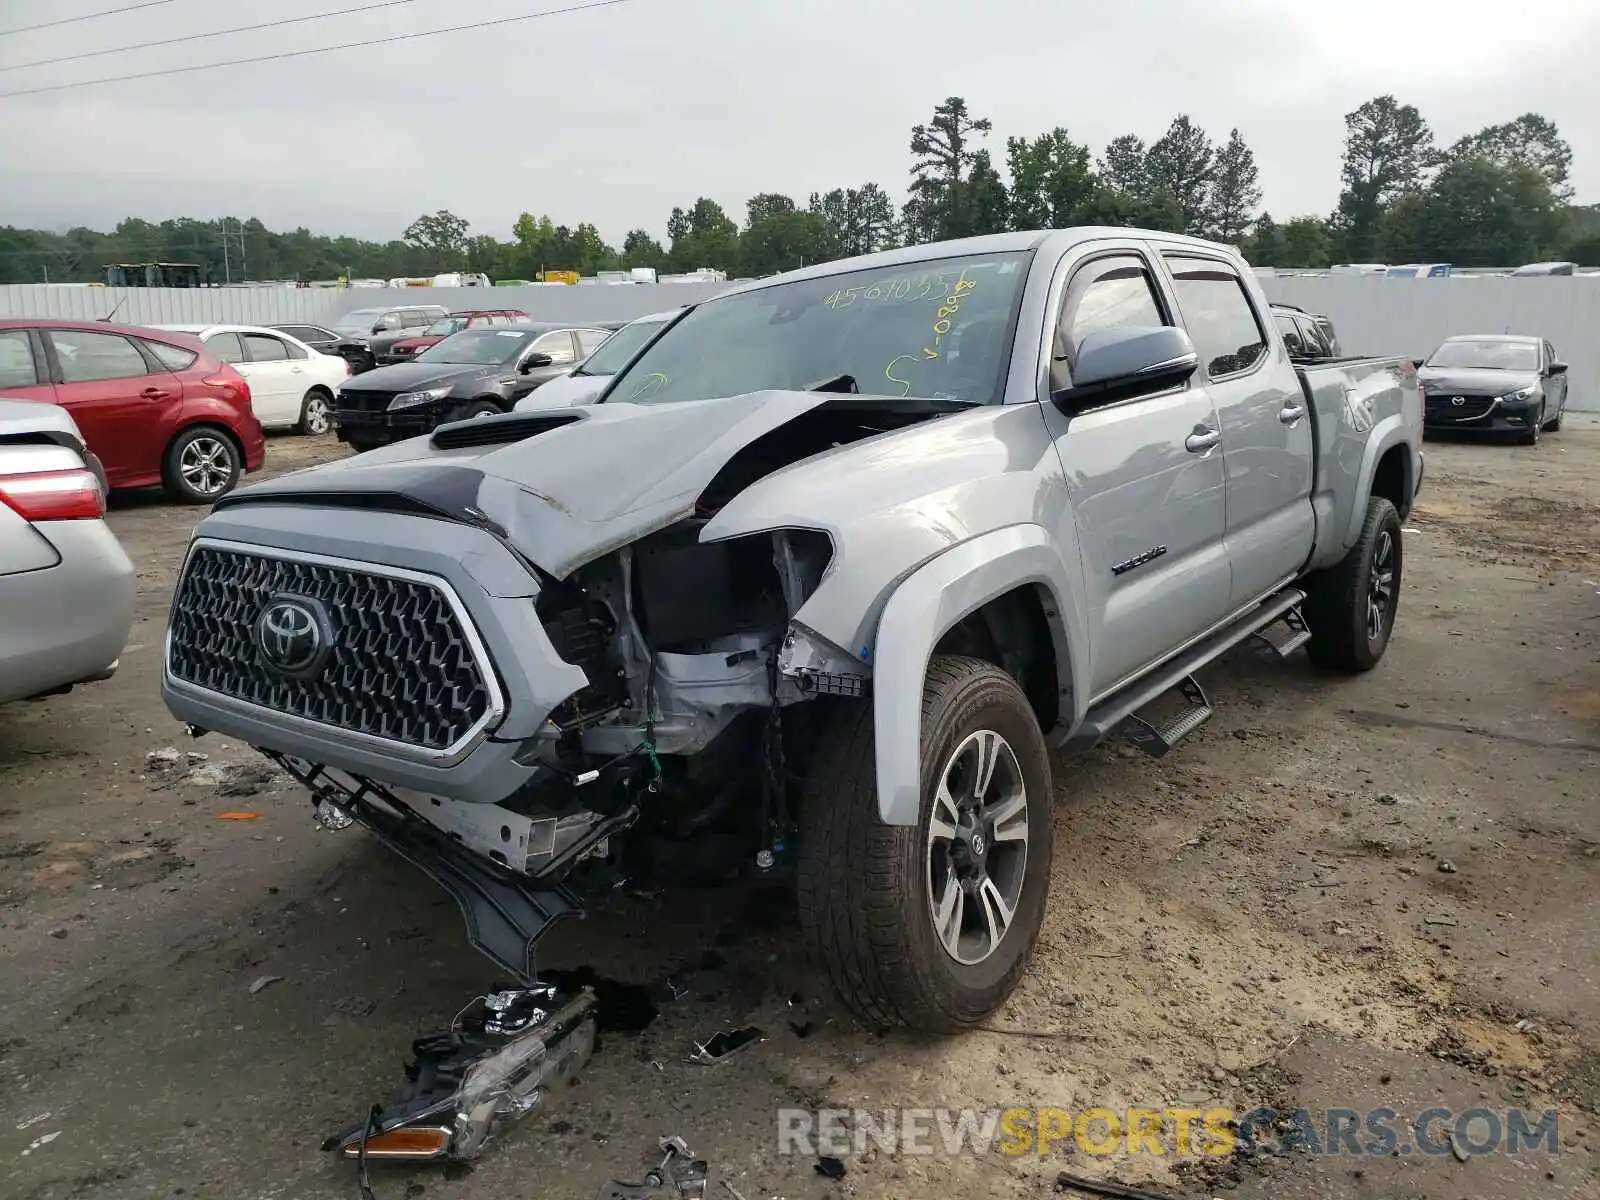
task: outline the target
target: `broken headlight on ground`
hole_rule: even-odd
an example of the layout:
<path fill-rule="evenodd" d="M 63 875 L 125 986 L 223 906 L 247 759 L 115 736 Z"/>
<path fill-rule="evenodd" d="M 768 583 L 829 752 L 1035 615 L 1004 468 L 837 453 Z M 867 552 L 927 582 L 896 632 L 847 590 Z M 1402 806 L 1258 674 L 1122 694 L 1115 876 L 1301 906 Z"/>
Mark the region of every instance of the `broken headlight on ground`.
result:
<path fill-rule="evenodd" d="M 594 994 L 587 988 L 566 996 L 549 986 L 502 989 L 478 1000 L 447 1030 L 419 1037 L 412 1044 L 413 1061 L 405 1066 L 406 1083 L 390 1109 L 375 1106 L 364 1121 L 326 1140 L 322 1147 L 352 1159 L 473 1160 L 509 1124 L 544 1108 L 553 1094 L 563 1088 L 593 1055 L 596 1031 Z"/>

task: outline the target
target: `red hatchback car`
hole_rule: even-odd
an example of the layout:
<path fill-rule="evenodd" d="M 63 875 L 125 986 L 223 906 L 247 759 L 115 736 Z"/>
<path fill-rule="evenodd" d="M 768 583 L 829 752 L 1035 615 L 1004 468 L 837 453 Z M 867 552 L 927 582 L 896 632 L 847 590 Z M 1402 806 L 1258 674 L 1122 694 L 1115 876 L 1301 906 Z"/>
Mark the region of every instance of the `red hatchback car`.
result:
<path fill-rule="evenodd" d="M 249 386 L 240 374 L 209 352 L 191 335 L 97 322 L 0 318 L 0 396 L 61 404 L 74 418 L 91 452 L 101 460 L 109 489 L 163 485 L 174 498 L 191 503 L 210 503 L 231 490 L 244 473 L 260 469 L 266 455 L 262 429 L 252 411 Z"/>

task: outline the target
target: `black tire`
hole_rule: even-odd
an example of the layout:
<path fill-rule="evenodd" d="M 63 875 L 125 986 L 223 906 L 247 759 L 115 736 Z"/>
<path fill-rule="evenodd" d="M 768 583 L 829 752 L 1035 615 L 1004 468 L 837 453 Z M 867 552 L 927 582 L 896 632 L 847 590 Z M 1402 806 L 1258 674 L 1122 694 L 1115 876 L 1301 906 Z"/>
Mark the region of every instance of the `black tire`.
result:
<path fill-rule="evenodd" d="M 1006 1001 L 1018 984 L 1042 927 L 1051 874 L 1052 786 L 1049 759 L 1041 731 L 1024 694 L 1012 678 L 986 661 L 941 655 L 930 662 L 922 700 L 921 810 L 915 827 L 886 826 L 878 818 L 872 711 L 867 703 L 845 706 L 814 760 L 821 765 L 808 777 L 802 798 L 798 893 L 800 920 L 809 952 L 819 961 L 843 1001 L 863 1019 L 881 1027 L 901 1026 L 928 1033 L 952 1033 L 979 1025 Z M 935 791 L 954 753 L 981 730 L 1000 734 L 1013 753 L 994 779 L 1019 779 L 1024 790 L 1026 843 L 1020 867 L 1010 846 L 1001 867 L 1014 894 L 1013 917 L 985 959 L 966 966 L 947 951 L 936 930 L 933 894 L 937 861 L 948 867 L 951 858 L 935 859 L 930 837 Z"/>
<path fill-rule="evenodd" d="M 173 499 L 190 504 L 209 504 L 231 491 L 237 484 L 242 472 L 242 455 L 237 444 L 229 433 L 215 426 L 202 425 L 185 428 L 170 444 L 163 459 L 163 486 Z"/>
<path fill-rule="evenodd" d="M 1541 430 L 1545 420 L 1545 411 L 1542 404 L 1538 417 L 1525 432 L 1520 435 L 1518 439 L 1519 444 L 1530 446 L 1538 445 Z"/>
<path fill-rule="evenodd" d="M 1371 497 L 1359 539 L 1340 563 L 1310 577 L 1303 611 L 1312 639 L 1306 648 L 1311 661 L 1322 668 L 1348 673 L 1362 673 L 1375 667 L 1386 651 L 1396 619 L 1403 575 L 1403 535 L 1399 516 L 1391 501 L 1381 497 Z M 1390 564 L 1387 597 L 1383 600 L 1374 636 L 1369 605 L 1375 600 L 1374 572 L 1383 570 L 1383 562 Z"/>
<path fill-rule="evenodd" d="M 495 400 L 480 399 L 469 405 L 461 418 L 464 420 L 503 414 L 506 410 L 505 407 Z"/>
<path fill-rule="evenodd" d="M 1562 409 L 1558 409 L 1557 414 L 1544 425 L 1544 431 L 1553 433 L 1561 430 L 1564 411 L 1564 403 Z"/>
<path fill-rule="evenodd" d="M 322 436 L 333 430 L 332 415 L 334 403 L 333 396 L 325 388 L 315 387 L 308 391 L 303 399 L 300 419 L 295 428 L 296 433 L 307 436 Z"/>

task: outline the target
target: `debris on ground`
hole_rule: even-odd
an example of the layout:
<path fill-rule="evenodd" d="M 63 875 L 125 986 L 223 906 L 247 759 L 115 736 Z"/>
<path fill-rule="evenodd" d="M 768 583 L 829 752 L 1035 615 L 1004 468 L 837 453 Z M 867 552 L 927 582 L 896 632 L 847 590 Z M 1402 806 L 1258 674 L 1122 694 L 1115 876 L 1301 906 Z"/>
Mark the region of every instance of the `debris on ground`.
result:
<path fill-rule="evenodd" d="M 61 1136 L 61 1131 L 54 1131 L 34 1139 L 27 1148 L 22 1151 L 22 1157 L 27 1157 L 37 1150 L 53 1142 Z"/>
<path fill-rule="evenodd" d="M 251 995 L 257 994 L 273 983 L 282 981 L 284 977 L 280 975 L 269 975 L 261 976 L 251 983 L 248 990 Z"/>
<path fill-rule="evenodd" d="M 761 1030 L 753 1025 L 740 1028 L 721 1031 L 704 1042 L 695 1042 L 695 1048 L 686 1061 L 702 1065 L 720 1063 L 738 1051 L 748 1046 L 765 1040 Z"/>
<path fill-rule="evenodd" d="M 630 1183 L 612 1179 L 604 1182 L 597 1193 L 596 1200 L 701 1200 L 705 1194 L 709 1173 L 708 1161 L 696 1157 L 680 1135 L 659 1137 L 657 1146 L 663 1154 L 661 1162 L 647 1171 L 642 1183 Z M 731 1192 L 733 1187 L 725 1183 Z"/>
<path fill-rule="evenodd" d="M 1113 1200 L 1180 1200 L 1169 1193 L 1160 1193 L 1132 1187 L 1109 1181 L 1095 1180 L 1061 1171 L 1057 1176 L 1054 1188 L 1058 1192 L 1074 1191 L 1109 1198 Z"/>
<path fill-rule="evenodd" d="M 835 1181 L 844 1178 L 846 1171 L 846 1167 L 842 1160 L 834 1156 L 824 1155 L 819 1157 L 813 1168 L 816 1174 Z"/>
<path fill-rule="evenodd" d="M 546 982 L 527 988 L 502 987 L 470 1002 L 444 1030 L 424 1035 L 412 1041 L 412 1061 L 405 1066 L 406 1083 L 392 1106 L 373 1105 L 361 1122 L 323 1141 L 323 1149 L 357 1161 L 363 1176 L 367 1159 L 468 1162 L 474 1159 L 513 1122 L 544 1109 L 592 1057 L 596 1036 L 596 997 L 587 988 L 571 995 Z"/>
<path fill-rule="evenodd" d="M 659 1011 L 647 987 L 602 977 L 590 965 L 567 970 L 548 970 L 540 972 L 540 981 L 563 992 L 575 993 L 587 988 L 594 996 L 598 1032 L 634 1033 L 644 1030 L 658 1017 Z"/>

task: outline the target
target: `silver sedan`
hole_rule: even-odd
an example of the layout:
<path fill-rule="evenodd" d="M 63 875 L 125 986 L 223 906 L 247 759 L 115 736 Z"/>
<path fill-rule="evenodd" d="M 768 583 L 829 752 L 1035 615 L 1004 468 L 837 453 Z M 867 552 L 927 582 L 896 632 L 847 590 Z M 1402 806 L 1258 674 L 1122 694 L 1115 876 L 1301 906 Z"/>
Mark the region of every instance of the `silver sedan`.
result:
<path fill-rule="evenodd" d="M 56 405 L 0 397 L 0 703 L 58 693 L 81 683 L 107 678 L 115 671 L 134 619 L 135 569 L 106 523 L 104 477 L 97 460 L 88 451 L 70 414 Z"/>

